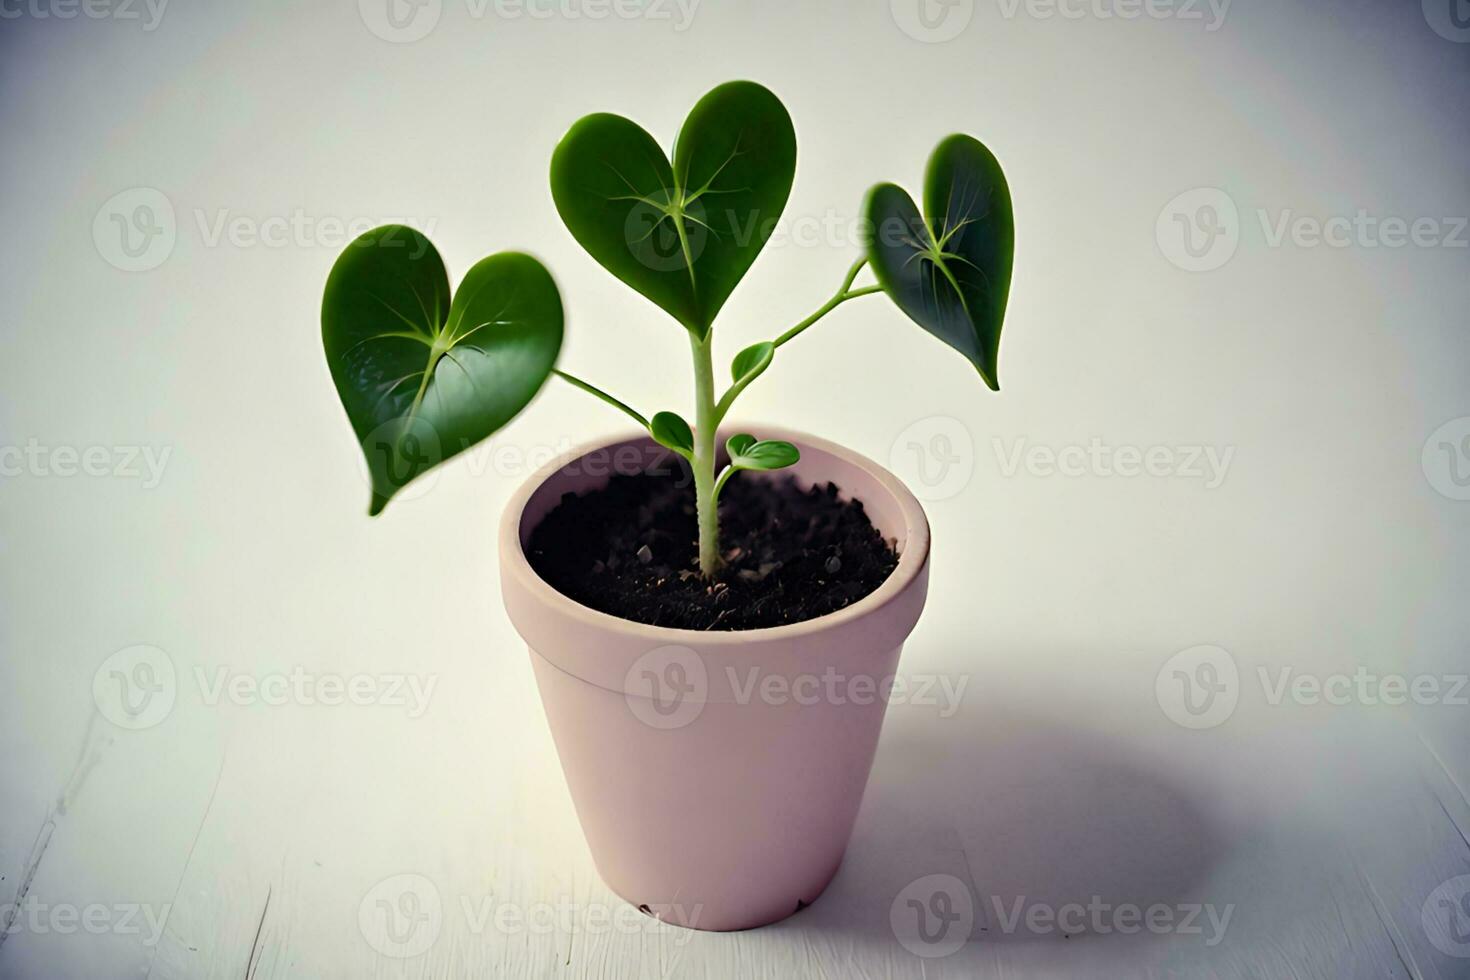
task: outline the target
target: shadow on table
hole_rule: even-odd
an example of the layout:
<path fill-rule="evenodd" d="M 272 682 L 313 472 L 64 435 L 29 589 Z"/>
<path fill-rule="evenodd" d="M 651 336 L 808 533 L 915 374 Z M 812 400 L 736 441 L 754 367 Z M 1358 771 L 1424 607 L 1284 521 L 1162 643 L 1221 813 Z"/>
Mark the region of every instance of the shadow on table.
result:
<path fill-rule="evenodd" d="M 774 928 L 862 933 L 891 944 L 899 931 L 918 931 L 927 912 L 929 936 L 938 935 L 942 916 L 960 914 L 968 891 L 974 919 L 969 941 L 1105 941 L 1132 921 L 1120 907 L 1180 906 L 1211 901 L 1195 892 L 1225 850 L 1225 841 L 1198 799 L 1176 781 L 1103 734 L 1048 721 L 963 710 L 948 719 L 916 708 L 891 708 L 850 848 L 835 880 L 813 906 Z M 1069 903 L 1083 908 L 1069 910 L 1063 924 L 1054 919 Z M 1082 929 L 1067 929 L 1084 911 L 1088 918 Z M 909 934 L 906 944 L 929 941 Z"/>

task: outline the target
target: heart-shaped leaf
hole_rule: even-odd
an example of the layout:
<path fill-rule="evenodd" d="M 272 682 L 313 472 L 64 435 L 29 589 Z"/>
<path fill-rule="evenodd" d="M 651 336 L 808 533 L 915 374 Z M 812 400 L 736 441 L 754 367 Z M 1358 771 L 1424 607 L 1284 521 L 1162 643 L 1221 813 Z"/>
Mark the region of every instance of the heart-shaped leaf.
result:
<path fill-rule="evenodd" d="M 664 411 L 655 414 L 650 421 L 650 433 L 658 443 L 681 454 L 687 458 L 692 458 L 694 445 L 692 429 L 686 421 L 676 413 Z"/>
<path fill-rule="evenodd" d="M 448 277 L 439 254 L 425 236 L 406 226 L 385 226 L 367 232 L 350 244 L 336 262 L 326 284 L 322 313 L 322 337 L 329 369 L 368 464 L 372 487 L 370 514 L 378 514 L 392 497 L 417 476 L 492 434 L 520 411 L 538 391 L 556 362 L 563 334 L 563 311 L 555 281 L 536 259 L 518 252 L 503 252 L 481 260 L 467 274 L 451 301 Z"/>
<path fill-rule="evenodd" d="M 695 105 L 677 137 L 672 165 L 652 136 L 627 118 L 605 113 L 589 115 L 575 123 L 557 146 L 551 163 L 551 186 L 557 209 L 574 238 L 608 271 L 667 311 L 701 340 L 706 337 L 721 307 L 754 261 L 771 234 L 789 196 L 796 160 L 795 135 L 788 112 L 772 92 L 754 82 L 736 81 L 714 88 Z"/>
<path fill-rule="evenodd" d="M 998 348 L 1011 279 L 1014 243 L 1012 203 L 1007 183 L 998 161 L 982 143 L 961 133 L 943 139 L 931 156 L 926 169 L 923 217 L 906 191 L 888 182 L 871 188 L 864 205 L 868 257 L 878 281 L 901 310 L 917 323 L 970 360 L 990 388 L 998 390 Z"/>
<path fill-rule="evenodd" d="M 752 435 L 743 433 L 734 435 L 727 439 L 726 446 L 730 456 L 730 465 L 733 470 L 774 470 L 792 465 L 800 459 L 799 450 L 789 442 L 774 440 L 756 440 Z"/>

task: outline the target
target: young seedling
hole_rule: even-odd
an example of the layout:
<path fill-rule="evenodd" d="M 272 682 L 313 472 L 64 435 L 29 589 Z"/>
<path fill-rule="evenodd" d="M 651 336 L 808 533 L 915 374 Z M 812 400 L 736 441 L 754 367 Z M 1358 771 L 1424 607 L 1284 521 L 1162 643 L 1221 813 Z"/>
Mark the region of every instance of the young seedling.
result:
<path fill-rule="evenodd" d="M 556 147 L 550 168 L 554 204 L 572 235 L 604 268 L 667 312 L 686 331 L 693 359 L 694 423 L 669 410 L 647 417 L 599 387 L 555 367 L 562 336 L 562 308 L 555 284 L 537 261 L 520 253 L 499 253 L 474 266 L 451 301 L 444 266 L 425 237 L 400 225 L 376 229 L 349 245 L 327 281 L 322 330 L 330 369 L 369 464 L 374 515 L 412 478 L 493 433 L 523 407 L 552 373 L 625 413 L 690 465 L 696 492 L 699 571 L 709 577 L 720 571 L 718 496 L 734 472 L 777 469 L 798 462 L 796 446 L 740 432 L 725 441 L 728 464 L 717 473 L 716 433 L 739 395 L 770 367 L 778 350 L 846 301 L 884 291 L 915 323 L 966 357 L 989 387 L 998 390 L 998 347 L 1011 276 L 1014 235 L 1010 193 L 998 162 L 982 144 L 966 135 L 950 135 L 931 154 L 925 177 L 922 214 L 907 192 L 887 182 L 871 189 L 863 205 L 864 255 L 853 263 L 837 291 L 819 309 L 775 338 L 746 347 L 732 360 L 730 385 L 717 395 L 712 350 L 714 319 L 773 233 L 789 195 L 795 173 L 796 143 L 790 116 L 775 95 L 756 83 L 741 81 L 718 86 L 696 103 L 675 140 L 672 162 L 652 136 L 627 118 L 602 112 L 579 119 Z M 865 265 L 871 265 L 877 284 L 855 285 Z"/>

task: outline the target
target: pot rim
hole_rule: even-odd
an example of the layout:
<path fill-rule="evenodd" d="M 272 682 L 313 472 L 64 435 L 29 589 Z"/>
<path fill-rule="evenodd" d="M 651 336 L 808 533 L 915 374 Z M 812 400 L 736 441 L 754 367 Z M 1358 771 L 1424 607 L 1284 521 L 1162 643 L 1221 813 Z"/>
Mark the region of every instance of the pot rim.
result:
<path fill-rule="evenodd" d="M 843 609 L 797 623 L 746 630 L 699 630 L 648 625 L 589 608 L 558 591 L 535 572 L 524 553 L 520 532 L 524 508 L 534 493 L 567 465 L 595 452 L 638 441 L 654 442 L 646 431 L 600 438 L 581 444 L 540 467 L 523 482 L 506 503 L 500 525 L 501 574 L 513 576 L 526 590 L 540 595 L 542 601 L 556 605 L 561 613 L 592 628 L 655 644 L 696 644 L 705 649 L 736 647 L 755 642 L 798 639 L 820 633 L 873 614 L 904 594 L 926 567 L 930 548 L 930 528 L 920 503 L 896 476 L 875 462 L 836 443 L 785 427 L 761 425 L 762 438 L 777 438 L 837 456 L 871 475 L 896 501 L 907 525 L 897 567 L 877 589 Z"/>

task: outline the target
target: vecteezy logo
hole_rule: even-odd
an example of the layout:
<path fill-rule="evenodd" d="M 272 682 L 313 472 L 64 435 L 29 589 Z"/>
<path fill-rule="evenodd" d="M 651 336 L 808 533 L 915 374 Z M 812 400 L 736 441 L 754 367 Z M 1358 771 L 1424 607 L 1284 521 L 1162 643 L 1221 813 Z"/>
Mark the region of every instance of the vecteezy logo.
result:
<path fill-rule="evenodd" d="M 1421 909 L 1421 921 L 1427 937 L 1435 948 L 1449 956 L 1459 958 L 1470 958 L 1470 875 L 1461 875 L 1444 882 L 1429 895 Z"/>
<path fill-rule="evenodd" d="M 1456 500 L 1470 500 L 1470 415 L 1448 421 L 1433 432 L 1426 441 L 1422 449 L 1421 462 L 1424 474 L 1432 487 L 1445 497 Z"/>
<path fill-rule="evenodd" d="M 419 874 L 399 874 L 384 879 L 372 887 L 364 896 L 359 905 L 358 916 L 360 930 L 369 945 L 381 955 L 402 959 L 419 955 L 428 950 L 437 940 L 443 923 L 443 909 L 440 894 L 432 881 Z"/>
<path fill-rule="evenodd" d="M 694 721 L 702 712 L 708 690 L 708 674 L 702 658 L 693 650 L 685 646 L 671 645 L 653 649 L 639 657 L 626 672 L 624 686 L 625 699 L 636 718 L 652 728 L 666 730 L 684 727 Z"/>
<path fill-rule="evenodd" d="M 1423 13 L 1428 24 L 1438 35 L 1448 40 L 1459 43 L 1470 43 L 1470 0 L 1422 0 Z"/>
<path fill-rule="evenodd" d="M 1164 206 L 1156 221 L 1156 241 L 1162 253 L 1174 265 L 1187 271 L 1201 272 L 1219 269 L 1233 257 L 1239 244 L 1241 226 L 1237 207 L 1231 196 L 1216 188 L 1197 188 L 1178 195 Z"/>
<path fill-rule="evenodd" d="M 639 262 L 653 271 L 666 272 L 691 268 L 701 255 L 711 231 L 710 220 L 703 203 L 696 199 L 675 207 L 658 200 L 667 193 L 661 191 L 650 197 L 641 197 L 630 210 L 625 221 L 625 239 L 631 252 Z"/>
<path fill-rule="evenodd" d="M 898 27 L 911 38 L 927 43 L 938 43 L 954 39 L 968 26 L 974 14 L 974 0 L 890 0 L 891 14 Z"/>
<path fill-rule="evenodd" d="M 395 43 L 410 43 L 421 39 L 429 34 L 437 24 L 442 12 L 442 0 L 358 0 L 359 13 L 363 22 L 372 33 L 383 40 Z"/>
<path fill-rule="evenodd" d="M 107 200 L 94 216 L 93 229 L 94 244 L 104 260 L 122 271 L 139 272 L 151 270 L 162 264 L 171 254 L 177 239 L 175 214 L 171 202 L 161 191 L 147 187 L 136 187 L 122 191 Z"/>
<path fill-rule="evenodd" d="M 164 651 L 153 646 L 137 645 L 118 651 L 103 661 L 93 676 L 93 699 L 104 718 L 121 728 L 139 730 L 153 727 L 165 719 L 171 711 L 177 695 L 176 673 L 172 661 Z"/>
<path fill-rule="evenodd" d="M 894 935 L 905 949 L 920 957 L 933 958 L 951 955 L 968 941 L 974 926 L 974 910 L 973 897 L 965 884 L 953 875 L 933 874 L 916 880 L 904 888 L 893 901 L 890 910 L 890 925 Z"/>
<path fill-rule="evenodd" d="M 973 439 L 969 430 L 961 420 L 945 416 L 930 416 L 912 424 L 899 433 L 891 445 L 889 457 L 890 466 L 921 500 L 936 501 L 950 498 L 961 492 L 972 480 L 975 456 Z"/>
<path fill-rule="evenodd" d="M 363 452 L 359 459 L 359 471 L 370 488 L 391 487 L 395 491 L 394 502 L 417 499 L 429 493 L 437 483 L 440 471 L 436 466 L 444 460 L 443 447 L 436 427 L 421 415 L 415 415 L 412 419 L 394 418 L 376 427 L 361 441 Z"/>
<path fill-rule="evenodd" d="M 1192 729 L 1212 728 L 1224 723 L 1233 713 L 1238 703 L 1240 687 L 1238 670 L 1232 655 L 1218 646 L 1202 645 L 1189 648 L 1173 655 L 1163 666 L 1156 677 L 1156 700 L 1166 716 L 1180 726 Z"/>

